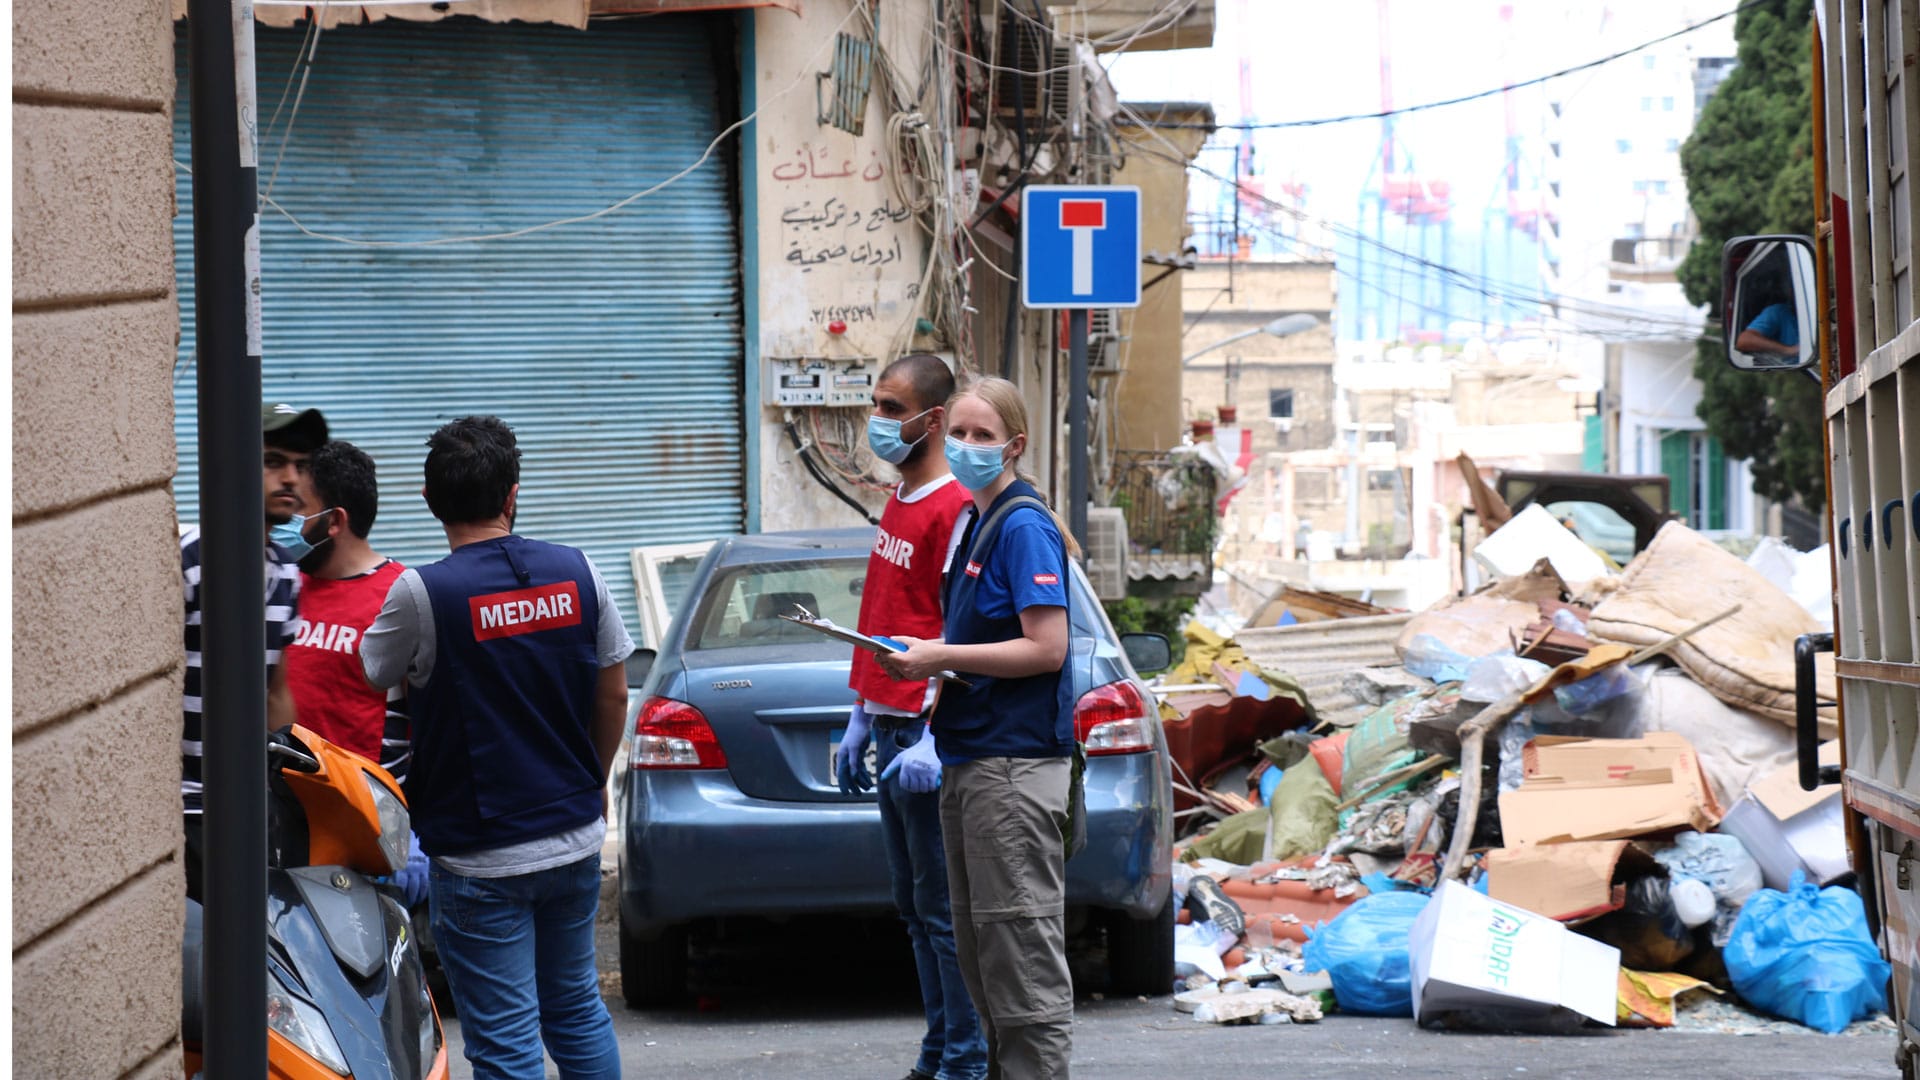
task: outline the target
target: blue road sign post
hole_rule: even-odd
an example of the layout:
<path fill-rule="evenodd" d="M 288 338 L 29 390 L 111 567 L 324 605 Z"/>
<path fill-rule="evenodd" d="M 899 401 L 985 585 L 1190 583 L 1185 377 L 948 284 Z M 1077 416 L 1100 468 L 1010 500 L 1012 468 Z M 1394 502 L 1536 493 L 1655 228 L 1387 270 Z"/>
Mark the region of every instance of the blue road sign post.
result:
<path fill-rule="evenodd" d="M 1021 218 L 1021 300 L 1026 308 L 1069 310 L 1069 527 L 1084 551 L 1088 546 L 1087 522 L 1090 487 L 1089 433 L 1088 308 L 1137 308 L 1141 297 L 1141 199 L 1138 187 L 1043 185 L 1024 188 Z"/>

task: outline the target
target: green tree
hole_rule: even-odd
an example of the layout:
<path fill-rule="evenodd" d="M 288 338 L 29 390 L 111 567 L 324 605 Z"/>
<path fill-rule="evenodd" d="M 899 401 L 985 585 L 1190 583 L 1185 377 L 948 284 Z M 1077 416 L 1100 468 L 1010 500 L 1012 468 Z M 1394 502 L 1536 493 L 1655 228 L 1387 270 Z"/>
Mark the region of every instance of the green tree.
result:
<path fill-rule="evenodd" d="M 1677 272 L 1690 303 L 1717 305 L 1721 287 L 1721 252 L 1726 241 L 1739 234 L 1814 232 L 1811 73 L 1811 0 L 1769 0 L 1743 10 L 1736 18 L 1737 66 L 1707 103 L 1680 154 L 1691 208 L 1699 223 L 1699 235 Z M 1824 503 L 1822 412 L 1817 384 L 1801 375 L 1740 373 L 1728 365 L 1720 337 L 1700 340 L 1693 369 L 1704 390 L 1697 413 L 1731 456 L 1750 459 L 1756 492 L 1777 502 L 1798 498 L 1812 508 Z"/>

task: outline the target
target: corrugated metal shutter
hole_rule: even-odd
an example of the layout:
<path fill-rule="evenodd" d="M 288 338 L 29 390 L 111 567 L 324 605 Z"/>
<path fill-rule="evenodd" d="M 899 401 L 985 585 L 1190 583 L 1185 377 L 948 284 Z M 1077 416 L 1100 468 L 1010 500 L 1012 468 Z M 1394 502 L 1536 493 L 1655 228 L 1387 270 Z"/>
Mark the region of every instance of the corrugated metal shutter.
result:
<path fill-rule="evenodd" d="M 494 412 L 516 427 L 524 457 L 518 529 L 531 536 L 584 548 L 601 568 L 635 638 L 639 638 L 628 552 L 637 545 L 709 539 L 744 527 L 741 282 L 729 150 L 676 184 L 605 217 L 506 241 L 395 249 L 357 247 L 305 237 L 277 212 L 263 212 L 264 387 L 268 398 L 324 409 L 335 435 L 364 447 L 381 467 L 381 511 L 371 538 L 380 550 L 414 564 L 444 555 L 444 537 L 419 496 L 425 436 L 449 418 Z M 357 238 L 407 240 L 505 231 L 599 210 L 692 164 L 726 122 L 715 44 L 726 23 L 692 16 L 568 29 L 454 22 L 342 28 L 325 32 L 273 195 L 312 230 Z M 175 384 L 181 518 L 198 517 L 190 180 L 181 171 L 175 235 L 182 322 L 181 364 Z M 300 31 L 258 30 L 258 77 L 264 118 L 270 115 L 301 45 Z M 189 163 L 184 26 L 180 28 L 176 158 Z M 262 190 L 279 147 L 278 130 L 262 139 Z"/>

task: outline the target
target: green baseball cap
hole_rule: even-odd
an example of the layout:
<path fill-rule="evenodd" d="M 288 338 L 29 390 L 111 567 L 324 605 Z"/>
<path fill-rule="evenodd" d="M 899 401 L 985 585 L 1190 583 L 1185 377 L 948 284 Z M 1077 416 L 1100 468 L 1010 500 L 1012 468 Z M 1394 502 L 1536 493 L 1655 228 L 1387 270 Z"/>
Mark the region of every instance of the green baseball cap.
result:
<path fill-rule="evenodd" d="M 262 403 L 262 427 L 265 442 L 286 449 L 301 452 L 311 452 L 328 441 L 328 427 L 323 414 L 317 409 L 301 409 L 282 403 Z"/>

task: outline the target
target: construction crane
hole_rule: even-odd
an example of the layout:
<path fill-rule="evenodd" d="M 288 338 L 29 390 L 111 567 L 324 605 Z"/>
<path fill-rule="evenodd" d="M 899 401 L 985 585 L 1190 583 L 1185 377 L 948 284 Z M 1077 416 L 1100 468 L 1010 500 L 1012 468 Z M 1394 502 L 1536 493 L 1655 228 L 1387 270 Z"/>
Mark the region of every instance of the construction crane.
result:
<path fill-rule="evenodd" d="M 1359 230 L 1374 241 L 1418 256 L 1417 261 L 1401 255 L 1391 283 L 1385 253 L 1362 242 L 1357 249 L 1359 336 L 1366 339 L 1399 339 L 1434 344 L 1444 339 L 1451 291 L 1445 278 L 1432 271 L 1432 263 L 1447 264 L 1451 251 L 1451 183 L 1421 176 L 1416 170 L 1411 153 L 1396 141 L 1393 108 L 1389 0 L 1377 0 L 1381 111 L 1383 115 L 1380 156 L 1363 185 L 1359 211 Z M 1400 236 L 1390 242 L 1385 234 L 1390 216 L 1405 224 Z M 1406 286 L 1409 273 L 1415 276 L 1411 290 Z"/>

